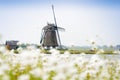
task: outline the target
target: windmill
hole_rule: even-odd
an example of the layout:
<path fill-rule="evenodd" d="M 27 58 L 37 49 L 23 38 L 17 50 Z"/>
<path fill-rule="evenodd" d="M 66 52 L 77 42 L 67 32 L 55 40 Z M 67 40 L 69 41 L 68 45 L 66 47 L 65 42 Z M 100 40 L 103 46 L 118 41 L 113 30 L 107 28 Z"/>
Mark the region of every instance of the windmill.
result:
<path fill-rule="evenodd" d="M 48 23 L 47 24 L 45 27 L 44 26 L 42 30 L 40 43 L 43 47 L 47 47 L 47 48 L 51 47 L 55 48 L 56 47 L 62 48 L 61 43 L 60 36 L 58 30 L 58 29 L 61 30 L 65 31 L 65 29 L 57 26 L 57 24 L 54 10 L 54 6 L 52 4 L 52 8 L 54 20 L 54 24 Z"/>

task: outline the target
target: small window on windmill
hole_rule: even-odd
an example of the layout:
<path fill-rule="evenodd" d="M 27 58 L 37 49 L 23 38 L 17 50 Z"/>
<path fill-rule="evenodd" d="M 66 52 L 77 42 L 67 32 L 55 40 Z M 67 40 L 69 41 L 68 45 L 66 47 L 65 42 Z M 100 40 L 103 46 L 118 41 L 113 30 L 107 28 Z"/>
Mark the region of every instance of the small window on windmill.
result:
<path fill-rule="evenodd" d="M 17 43 L 20 41 L 16 41 L 10 40 L 12 41 L 6 41 L 5 46 L 6 44 L 6 47 L 8 50 L 17 49 L 18 47 Z"/>

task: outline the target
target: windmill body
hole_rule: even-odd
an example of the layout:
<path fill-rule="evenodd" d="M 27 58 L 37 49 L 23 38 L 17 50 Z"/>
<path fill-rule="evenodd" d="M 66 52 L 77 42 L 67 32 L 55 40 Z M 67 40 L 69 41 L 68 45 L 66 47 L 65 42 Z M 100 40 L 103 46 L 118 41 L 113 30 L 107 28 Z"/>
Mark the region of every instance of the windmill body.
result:
<path fill-rule="evenodd" d="M 56 33 L 56 26 L 53 24 L 49 24 L 48 22 L 47 26 L 43 27 L 42 31 L 43 29 L 42 37 L 43 35 L 42 39 L 42 43 L 41 41 L 43 47 L 57 47 L 58 45 L 58 43 Z"/>

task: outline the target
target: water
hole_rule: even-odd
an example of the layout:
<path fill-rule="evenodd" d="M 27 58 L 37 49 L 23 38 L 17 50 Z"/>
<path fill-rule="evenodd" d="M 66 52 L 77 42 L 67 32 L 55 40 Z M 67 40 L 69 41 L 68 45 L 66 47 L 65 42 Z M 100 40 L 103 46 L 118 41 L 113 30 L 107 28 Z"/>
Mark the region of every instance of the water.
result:
<path fill-rule="evenodd" d="M 79 57 L 83 56 L 84 58 L 91 59 L 94 55 L 98 55 L 98 56 L 106 58 L 115 60 L 116 59 L 120 60 L 120 54 L 70 54 L 69 57 L 71 58 L 75 57 Z M 46 54 L 46 56 L 51 57 L 51 55 L 55 55 L 53 54 Z M 58 56 L 67 56 L 65 54 L 61 54 Z"/>
<path fill-rule="evenodd" d="M 97 55 L 102 56 L 107 58 L 115 60 L 113 59 L 120 59 L 120 54 L 84 54 L 86 55 L 82 55 L 89 59 L 94 55 Z M 71 55 L 77 56 L 81 56 L 81 54 L 73 54 Z"/>

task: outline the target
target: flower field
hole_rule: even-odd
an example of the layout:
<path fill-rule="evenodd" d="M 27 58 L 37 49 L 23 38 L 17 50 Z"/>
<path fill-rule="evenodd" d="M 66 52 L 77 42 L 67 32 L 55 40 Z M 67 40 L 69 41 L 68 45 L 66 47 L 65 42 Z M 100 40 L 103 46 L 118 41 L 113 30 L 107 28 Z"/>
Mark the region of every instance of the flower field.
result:
<path fill-rule="evenodd" d="M 52 53 L 50 54 L 46 54 L 42 52 L 40 51 L 42 50 L 32 47 L 27 47 L 26 49 L 20 48 L 18 48 L 18 54 L 16 54 L 14 50 L 6 50 L 6 48 L 2 46 L 0 48 L 0 80 L 120 80 L 120 59 L 116 58 L 112 59 L 102 54 L 94 54 L 89 58 L 86 57 L 87 54 L 83 53 L 79 54 L 80 55 L 75 54 L 71 54 L 67 51 L 64 52 L 64 54 L 60 54 L 60 53 L 58 50 L 52 49 L 48 51 Z M 113 56 L 114 58 L 114 55 Z"/>

